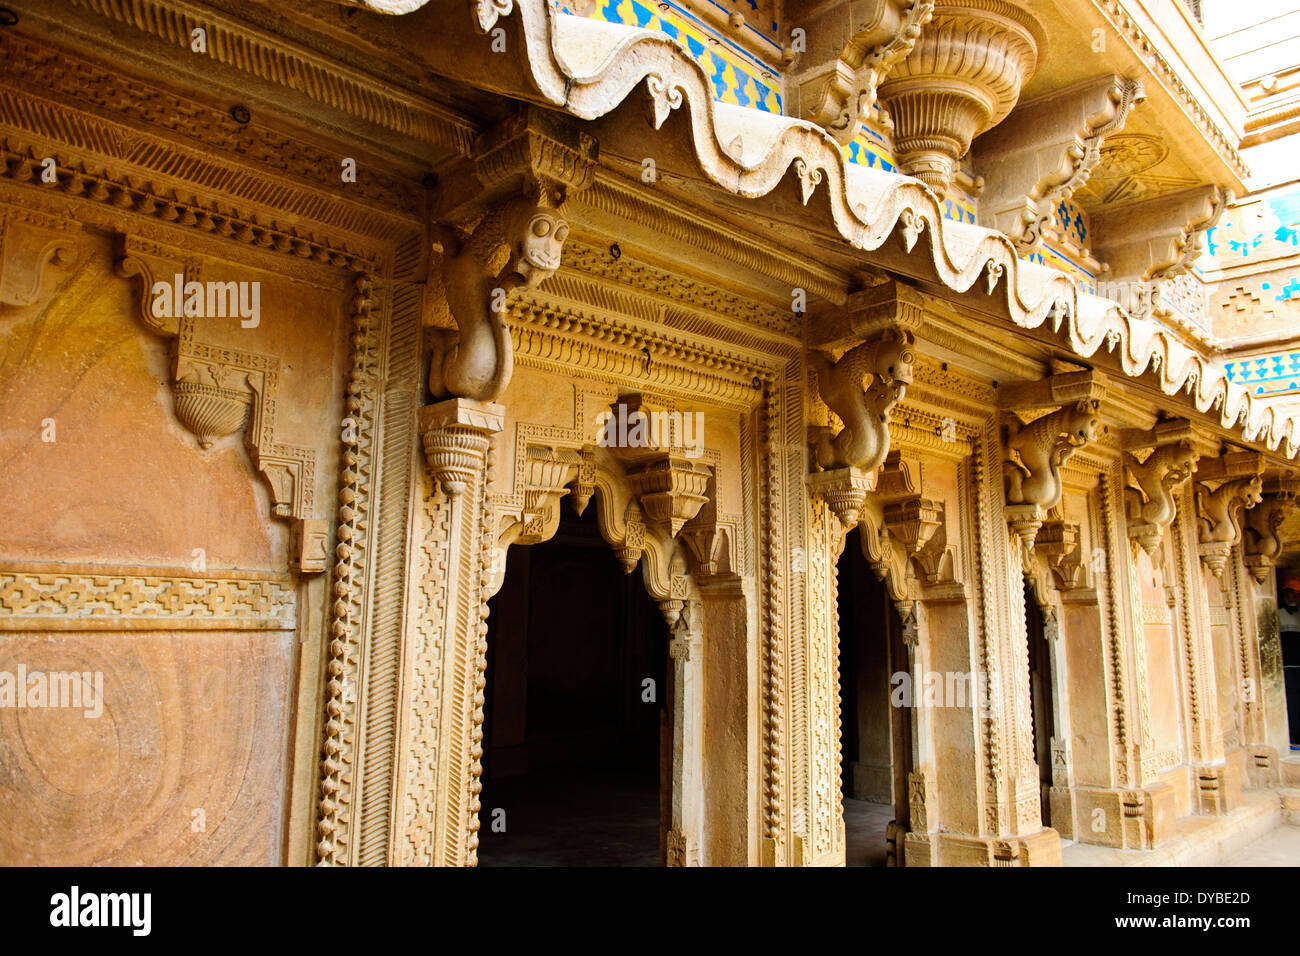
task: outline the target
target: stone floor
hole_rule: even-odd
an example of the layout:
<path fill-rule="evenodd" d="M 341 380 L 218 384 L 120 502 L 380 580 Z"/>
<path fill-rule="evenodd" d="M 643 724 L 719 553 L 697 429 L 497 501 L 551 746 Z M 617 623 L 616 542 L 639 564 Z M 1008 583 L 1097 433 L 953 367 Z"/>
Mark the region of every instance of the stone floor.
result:
<path fill-rule="evenodd" d="M 1273 829 L 1249 844 L 1226 855 L 1218 865 L 1224 867 L 1300 867 L 1300 826 L 1283 825 Z"/>
<path fill-rule="evenodd" d="M 886 848 L 885 837 L 887 824 L 895 817 L 893 806 L 846 798 L 843 802 L 846 834 L 846 865 L 884 867 L 886 860 Z"/>
<path fill-rule="evenodd" d="M 622 771 L 600 772 L 562 771 L 485 782 L 482 797 L 479 866 L 659 866 L 659 796 L 657 779 Z M 504 833 L 494 829 L 495 811 L 504 810 L 504 821 L 498 813 L 495 819 L 504 823 Z"/>

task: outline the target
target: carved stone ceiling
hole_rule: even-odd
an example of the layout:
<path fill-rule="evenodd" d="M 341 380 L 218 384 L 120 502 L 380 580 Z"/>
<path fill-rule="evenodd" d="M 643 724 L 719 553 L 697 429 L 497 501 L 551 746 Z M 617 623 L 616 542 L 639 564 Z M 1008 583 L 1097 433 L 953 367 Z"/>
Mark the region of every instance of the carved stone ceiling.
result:
<path fill-rule="evenodd" d="M 1106 140 L 1101 166 L 1093 173 L 1092 182 L 1075 193 L 1075 199 L 1087 208 L 1113 203 L 1126 204 L 1182 191 L 1207 180 L 1241 192 L 1239 176 L 1207 139 L 1199 122 L 1189 115 L 1186 105 L 1178 101 L 1093 4 L 1061 0 L 1031 3 L 1035 15 L 1044 23 L 1050 40 L 1046 58 L 1021 94 L 1021 103 L 1047 96 L 1103 74 L 1114 73 L 1143 80 L 1147 99 L 1133 110 L 1122 132 Z M 1099 35 L 1107 45 L 1104 55 L 1092 49 Z"/>

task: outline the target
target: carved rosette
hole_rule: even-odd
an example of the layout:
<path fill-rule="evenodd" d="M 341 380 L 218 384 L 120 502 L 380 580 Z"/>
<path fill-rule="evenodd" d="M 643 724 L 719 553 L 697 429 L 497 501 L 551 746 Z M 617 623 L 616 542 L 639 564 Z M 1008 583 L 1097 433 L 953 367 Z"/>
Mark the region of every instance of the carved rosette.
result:
<path fill-rule="evenodd" d="M 1014 108 L 1021 90 L 1035 72 L 1045 44 L 1045 31 L 1035 18 L 1021 7 L 1002 0 L 966 0 L 937 3 L 930 23 L 920 35 L 907 57 L 897 64 L 879 90 L 879 99 L 888 109 L 893 120 L 899 166 L 905 173 L 919 178 L 942 196 L 953 185 L 960 159 L 966 154 L 974 137 L 1000 123 Z"/>
<path fill-rule="evenodd" d="M 421 408 L 419 416 L 419 424 L 429 470 L 445 494 L 451 497 L 458 497 L 476 477 L 484 474 L 491 437 L 503 428 L 504 409 L 501 405 L 456 398 Z"/>

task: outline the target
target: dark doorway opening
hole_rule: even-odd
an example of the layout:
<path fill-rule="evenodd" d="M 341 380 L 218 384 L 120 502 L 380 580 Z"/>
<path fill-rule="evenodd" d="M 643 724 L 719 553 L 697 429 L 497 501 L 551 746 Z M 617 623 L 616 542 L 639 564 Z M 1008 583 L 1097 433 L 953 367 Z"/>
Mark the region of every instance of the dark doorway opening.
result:
<path fill-rule="evenodd" d="M 1050 650 L 1045 635 L 1043 612 L 1031 584 L 1026 580 L 1024 593 L 1028 647 L 1033 745 L 1039 772 L 1041 813 L 1044 827 L 1051 826 L 1049 793 L 1052 782 L 1052 764 L 1051 739 L 1055 736 L 1053 690 Z"/>
<path fill-rule="evenodd" d="M 912 691 L 907 650 L 902 639 L 902 626 L 886 588 L 871 569 L 861 549 L 860 532 L 855 528 L 848 536 L 838 564 L 838 591 L 841 711 L 841 776 L 843 792 L 847 866 L 884 866 L 887 862 L 887 835 L 891 821 L 900 835 L 908 830 L 908 776 L 912 769 Z"/>
<path fill-rule="evenodd" d="M 490 603 L 487 663 L 479 860 L 483 866 L 657 865 L 662 861 L 667 803 L 664 797 L 671 773 L 671 739 L 666 624 L 656 603 L 646 593 L 639 569 L 625 576 L 597 528 L 594 504 L 581 519 L 566 512 L 553 539 L 535 546 L 510 548 L 503 586 Z"/>

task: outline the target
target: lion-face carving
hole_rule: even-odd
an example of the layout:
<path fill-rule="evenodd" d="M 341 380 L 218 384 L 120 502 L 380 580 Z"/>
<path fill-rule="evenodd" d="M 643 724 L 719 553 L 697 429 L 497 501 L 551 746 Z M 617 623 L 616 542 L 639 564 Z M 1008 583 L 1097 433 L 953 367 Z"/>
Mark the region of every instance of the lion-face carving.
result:
<path fill-rule="evenodd" d="M 560 267 L 563 245 L 569 233 L 569 224 L 557 211 L 540 206 L 521 206 L 512 218 L 511 227 L 507 234 L 512 243 L 510 269 L 522 278 L 525 286 L 533 287 L 551 276 Z"/>
<path fill-rule="evenodd" d="M 1061 433 L 1065 435 L 1071 445 L 1082 447 L 1097 437 L 1099 402 L 1092 400 L 1085 400 L 1077 404 L 1065 417 L 1061 424 Z"/>
<path fill-rule="evenodd" d="M 915 341 L 912 332 L 900 332 L 892 329 L 888 336 L 881 343 L 876 362 L 876 373 L 879 380 L 907 385 L 912 383 L 914 374 L 913 367 L 916 360 Z"/>

